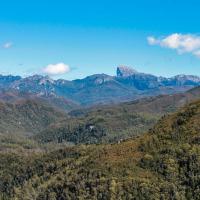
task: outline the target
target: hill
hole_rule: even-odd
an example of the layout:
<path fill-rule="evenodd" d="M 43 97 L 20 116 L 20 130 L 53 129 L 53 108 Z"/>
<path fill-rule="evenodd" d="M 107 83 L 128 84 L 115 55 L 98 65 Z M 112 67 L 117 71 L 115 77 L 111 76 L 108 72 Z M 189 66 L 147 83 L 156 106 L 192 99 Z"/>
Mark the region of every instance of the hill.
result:
<path fill-rule="evenodd" d="M 158 119 L 165 114 L 170 113 L 176 111 L 180 107 L 192 101 L 200 98 L 200 86 L 184 93 L 182 93 L 171 95 L 162 95 L 155 97 L 145 98 L 140 100 L 114 105 L 102 106 L 98 106 L 90 108 L 86 108 L 72 111 L 68 113 L 70 117 L 71 116 L 69 120 L 57 123 L 51 125 L 41 132 L 35 135 L 34 138 L 38 141 L 44 143 L 54 142 L 59 143 L 68 142 L 76 144 L 83 143 L 89 144 L 94 143 L 111 143 L 137 136 L 143 133 L 154 126 Z"/>
<path fill-rule="evenodd" d="M 41 96 L 38 94 L 33 93 L 30 91 L 21 91 L 14 89 L 3 88 L 1 89 L 0 90 L 0 101 L 7 103 L 16 103 L 22 101 L 30 100 L 43 102 L 44 104 L 48 104 L 51 106 L 56 108 L 57 109 L 67 112 L 71 111 L 71 110 L 80 108 L 79 104 L 76 103 L 66 98 L 59 96 L 52 95 L 46 96 Z"/>
<path fill-rule="evenodd" d="M 13 95 L 15 93 L 10 93 L 11 95 L 4 95 L 11 103 L 0 103 L 0 107 L 1 111 L 0 116 L 0 133 L 4 134 L 15 134 L 29 136 L 29 139 L 35 142 L 45 144 L 45 143 L 66 144 L 78 144 L 82 143 L 86 144 L 109 143 L 113 143 L 137 136 L 152 128 L 162 115 L 175 111 L 178 108 L 191 101 L 200 98 L 200 88 L 198 87 L 184 93 L 169 95 L 162 95 L 157 97 L 145 98 L 140 100 L 109 106 L 97 106 L 92 108 L 82 109 L 72 111 L 67 115 L 39 97 L 34 99 L 31 96 L 26 100 L 27 95 L 20 95 Z"/>
<path fill-rule="evenodd" d="M 0 133 L 5 134 L 11 133 L 12 134 L 16 134 L 18 133 L 27 135 L 31 135 L 35 133 L 39 132 L 43 130 L 49 125 L 58 121 L 62 120 L 67 119 L 67 115 L 64 113 L 55 109 L 55 108 L 48 104 L 42 101 L 28 99 L 30 100 L 23 100 L 19 101 L 16 103 L 10 103 L 0 102 Z"/>
<path fill-rule="evenodd" d="M 147 113 L 138 113 L 127 110 L 120 106 L 117 108 L 103 111 L 99 106 L 99 111 L 91 112 L 88 115 L 83 117 L 68 115 L 42 98 L 37 98 L 31 95 L 17 93 L 13 92 L 4 92 L 1 96 L 3 100 L 0 104 L 0 133 L 4 134 L 12 134 L 15 139 L 16 135 L 23 135 L 42 143 L 48 143 L 52 142 L 57 143 L 70 143 L 74 144 L 85 143 L 89 144 L 91 143 L 114 142 L 126 138 L 137 135 L 147 130 L 155 124 L 159 116 L 153 116 Z"/>
<path fill-rule="evenodd" d="M 2 154 L 0 164 L 0 189 L 2 198 L 4 199 L 13 197 L 13 199 L 59 199 L 149 199 L 199 199 L 200 149 L 200 145 L 199 141 L 200 135 L 200 100 L 183 108 L 174 114 L 163 117 L 150 132 L 133 140 L 128 140 L 119 144 L 79 146 L 68 148 L 50 153 L 45 155 L 33 155 L 28 157 L 20 155 L 10 154 Z"/>
<path fill-rule="evenodd" d="M 64 143 L 66 142 L 74 144 L 78 144 L 82 143 L 86 144 L 111 143 L 139 135 L 146 131 L 154 125 L 158 119 L 159 119 L 160 115 L 154 115 L 147 113 L 143 113 L 131 112 L 119 106 L 118 109 L 110 109 L 104 110 L 98 109 L 100 110 L 94 112 L 90 112 L 86 115 L 82 117 L 73 117 L 67 120 L 52 124 L 42 131 L 37 134 L 35 134 L 33 138 L 37 141 L 43 143 L 55 142 L 56 143 Z"/>

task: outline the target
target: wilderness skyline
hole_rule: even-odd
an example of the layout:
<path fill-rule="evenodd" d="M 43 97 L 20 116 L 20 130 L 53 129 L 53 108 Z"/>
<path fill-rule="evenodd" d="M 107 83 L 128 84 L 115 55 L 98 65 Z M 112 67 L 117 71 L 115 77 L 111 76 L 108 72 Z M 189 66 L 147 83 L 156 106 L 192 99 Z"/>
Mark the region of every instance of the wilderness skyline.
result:
<path fill-rule="evenodd" d="M 33 0 L 1 1 L 0 12 L 0 200 L 170 200 L 200 200 L 200 37 L 200 0 L 195 0 L 126 0 L 122 1 L 110 0 L 97 1 L 93 0 Z"/>
<path fill-rule="evenodd" d="M 55 78 L 63 78 L 71 80 L 85 77 L 92 74 L 105 73 L 105 74 L 114 75 L 115 67 L 122 64 L 132 67 L 139 71 L 156 75 L 169 77 L 178 74 L 187 74 L 200 75 L 200 61 L 199 57 L 200 41 L 199 15 L 198 8 L 200 3 L 195 0 L 189 2 L 177 0 L 177 1 L 168 0 L 161 2 L 157 0 L 151 1 L 131 1 L 127 0 L 123 2 L 102 1 L 98 3 L 91 1 L 82 2 L 80 0 L 72 2 L 68 1 L 31 1 L 27 2 L 23 0 L 19 2 L 3 2 L 0 11 L 0 57 L 0 74 L 11 74 L 25 76 L 36 74 L 47 74 Z"/>

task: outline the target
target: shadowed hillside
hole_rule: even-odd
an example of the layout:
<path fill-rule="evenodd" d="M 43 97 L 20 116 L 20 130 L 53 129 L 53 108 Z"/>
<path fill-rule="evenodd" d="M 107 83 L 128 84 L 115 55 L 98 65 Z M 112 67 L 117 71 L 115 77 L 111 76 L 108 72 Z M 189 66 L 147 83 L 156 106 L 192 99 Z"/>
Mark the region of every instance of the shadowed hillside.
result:
<path fill-rule="evenodd" d="M 30 92 L 26 92 L 10 89 L 9 90 L 3 89 L 0 88 L 0 101 L 7 103 L 16 103 L 22 101 L 28 100 L 37 101 L 43 102 L 45 104 L 49 104 L 49 106 L 55 107 L 55 108 L 63 111 L 68 112 L 74 109 L 78 109 L 80 106 L 76 103 L 66 98 L 53 95 L 49 95 L 48 97 L 38 95 Z"/>
<path fill-rule="evenodd" d="M 48 104 L 38 100 L 21 100 L 14 104 L 0 102 L 0 133 L 4 134 L 9 133 L 15 134 L 18 133 L 29 135 L 41 131 L 47 127 L 47 126 L 60 120 L 66 119 L 67 115 L 64 113 L 57 110 Z"/>

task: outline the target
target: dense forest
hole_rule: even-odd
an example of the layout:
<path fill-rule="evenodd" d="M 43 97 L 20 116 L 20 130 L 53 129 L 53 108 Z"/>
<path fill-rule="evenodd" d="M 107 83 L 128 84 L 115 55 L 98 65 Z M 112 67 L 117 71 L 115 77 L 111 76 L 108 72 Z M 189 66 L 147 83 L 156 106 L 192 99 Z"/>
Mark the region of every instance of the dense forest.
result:
<path fill-rule="evenodd" d="M 0 157 L 0 191 L 2 200 L 13 199 L 18 200 L 28 200 L 33 199 L 38 200 L 93 199 L 178 199 L 200 199 L 200 113 L 200 100 L 186 106 L 173 114 L 164 116 L 157 122 L 155 126 L 146 133 L 133 139 L 129 139 L 111 144 L 94 144 L 90 145 L 84 144 L 59 148 L 55 148 L 51 151 L 43 149 L 35 144 L 29 145 L 29 152 L 25 149 L 18 149 L 14 151 L 8 150 L 2 150 Z M 24 143 L 28 142 L 26 137 Z M 49 145 L 46 149 L 52 148 Z"/>
<path fill-rule="evenodd" d="M 0 140 L 5 140 L 6 137 L 13 141 L 9 143 L 11 147 L 13 142 L 16 143 L 24 136 L 23 140 L 29 140 L 29 142 L 40 143 L 47 145 L 54 144 L 58 145 L 59 144 L 84 144 L 114 143 L 126 139 L 138 136 L 154 126 L 158 119 L 165 114 L 173 112 L 181 106 L 200 97 L 200 88 L 198 87 L 184 93 L 169 95 L 162 95 L 155 97 L 146 98 L 130 102 L 113 105 L 100 106 L 96 106 L 88 108 L 80 108 L 67 113 L 60 110 L 43 100 L 39 99 L 21 99 L 13 102 L 7 103 L 4 101 L 0 102 Z M 17 141 L 11 137 L 18 138 Z M 2 143 L 7 145 L 7 142 Z M 4 93 L 4 100 L 6 97 Z"/>
<path fill-rule="evenodd" d="M 122 139 L 126 139 L 140 134 L 146 131 L 154 125 L 161 115 L 162 114 L 153 115 L 149 112 L 134 112 L 134 104 L 130 104 L 129 106 L 121 106 L 106 108 L 99 107 L 98 109 L 94 108 L 89 111 L 91 112 L 80 115 L 74 113 L 81 112 L 77 110 L 72 113 L 63 112 L 45 102 L 36 100 L 29 99 L 16 102 L 17 103 L 10 103 L 0 102 L 0 139 L 7 137 L 11 138 L 11 134 L 15 138 L 17 134 L 20 138 L 23 136 L 32 141 L 44 144 L 54 143 L 57 145 L 58 143 L 75 144 L 85 143 L 86 144 L 116 142 Z M 82 109 L 82 113 L 86 112 Z"/>

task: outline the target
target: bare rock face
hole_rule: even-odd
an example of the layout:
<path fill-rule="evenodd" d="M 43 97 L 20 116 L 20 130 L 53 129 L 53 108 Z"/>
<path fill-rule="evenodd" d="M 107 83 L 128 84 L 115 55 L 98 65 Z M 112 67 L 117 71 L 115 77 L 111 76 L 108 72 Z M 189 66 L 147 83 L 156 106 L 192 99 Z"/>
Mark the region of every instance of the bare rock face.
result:
<path fill-rule="evenodd" d="M 138 73 L 137 71 L 129 67 L 125 66 L 118 66 L 117 69 L 117 77 L 126 77 L 131 76 Z"/>

